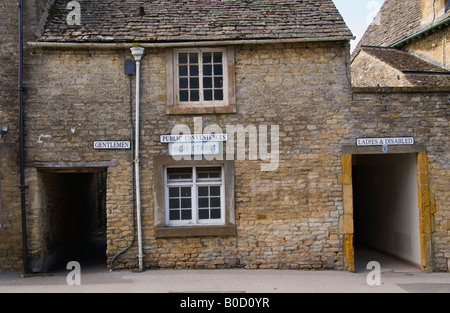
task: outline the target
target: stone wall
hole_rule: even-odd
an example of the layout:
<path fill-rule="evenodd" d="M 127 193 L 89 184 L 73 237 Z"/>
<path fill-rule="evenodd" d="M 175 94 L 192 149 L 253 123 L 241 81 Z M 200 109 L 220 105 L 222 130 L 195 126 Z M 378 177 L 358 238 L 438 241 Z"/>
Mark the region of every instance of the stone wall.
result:
<path fill-rule="evenodd" d="M 342 146 L 354 146 L 356 138 L 369 137 L 414 136 L 417 143 L 425 146 L 428 158 L 430 183 L 436 210 L 434 216 L 433 251 L 436 270 L 447 270 L 449 239 L 448 147 L 443 143 L 448 142 L 448 92 L 411 92 L 403 88 L 395 92 L 367 89 L 352 93 L 350 81 L 348 43 L 344 42 L 234 46 L 235 64 L 236 114 L 175 115 L 166 113 L 166 49 L 147 49 L 142 62 L 141 89 L 141 193 L 145 267 L 178 268 L 223 268 L 344 269 L 344 235 L 340 225 L 343 214 L 343 188 L 340 182 Z M 129 140 L 131 131 L 130 93 L 134 98 L 134 76 L 131 80 L 124 72 L 124 61 L 131 58 L 129 50 L 35 49 L 26 53 L 26 110 L 27 202 L 30 258 L 43 252 L 40 228 L 44 222 L 41 195 L 43 169 L 53 171 L 68 168 L 72 171 L 84 171 L 100 166 L 107 169 L 107 252 L 109 260 L 132 241 L 132 207 L 131 154 L 129 150 L 94 150 L 92 143 L 96 140 Z M 176 124 L 186 124 L 194 131 L 195 118 L 201 117 L 202 127 L 217 125 L 225 130 L 227 125 L 279 127 L 279 163 L 276 171 L 261 171 L 261 165 L 269 163 L 260 159 L 250 160 L 247 152 L 245 160 L 234 159 L 234 205 L 235 235 L 167 238 L 158 238 L 155 233 L 155 191 L 162 182 L 154 180 L 155 158 L 169 155 L 167 144 L 160 143 L 159 135 L 170 134 Z M 1 104 L 0 122 L 9 124 L 11 130 L 0 142 L 0 164 L 3 226 L 0 230 L 0 269 L 21 268 L 20 204 L 18 188 L 17 137 L 15 110 L 10 104 L 17 100 L 10 90 L 0 94 Z M 137 241 L 131 248 L 116 260 L 113 268 L 135 268 L 137 264 Z M 15 44 L 1 46 L 2 56 L 15 51 Z M 15 83 L 1 76 L 2 81 L 15 90 Z M 14 66 L 5 68 L 8 75 L 16 75 Z M 15 6 L 11 4 L 10 11 L 15 14 Z"/>
<path fill-rule="evenodd" d="M 447 26 L 417 40 L 412 41 L 402 48 L 405 51 L 415 55 L 423 59 L 450 70 L 450 28 Z"/>
<path fill-rule="evenodd" d="M 281 157 L 278 169 L 273 172 L 261 172 L 261 164 L 268 161 L 246 159 L 234 162 L 236 236 L 174 238 L 166 239 L 155 237 L 154 222 L 154 184 L 161 183 L 153 181 L 153 159 L 157 156 L 167 156 L 167 145 L 159 142 L 159 135 L 170 134 L 175 124 L 187 124 L 193 129 L 194 117 L 189 115 L 166 115 L 166 54 L 164 49 L 148 49 L 142 62 L 141 103 L 141 190 L 145 260 L 146 267 L 205 268 L 240 267 L 253 268 L 343 268 L 341 236 L 338 229 L 339 216 L 342 212 L 341 187 L 338 182 L 340 167 L 340 147 L 337 143 L 342 135 L 350 131 L 345 125 L 345 115 L 339 110 L 351 100 L 350 84 L 347 75 L 348 47 L 347 43 L 311 43 L 305 44 L 235 46 L 236 95 L 237 114 L 201 115 L 203 127 L 216 124 L 225 130 L 227 125 L 256 125 L 279 125 Z M 37 162 L 117 162 L 117 166 L 108 167 L 107 213 L 108 217 L 108 254 L 111 258 L 131 241 L 131 168 L 129 151 L 99 151 L 92 148 L 93 140 L 126 140 L 130 139 L 129 78 L 124 74 L 123 63 L 130 55 L 128 51 L 66 51 L 36 50 L 28 65 L 34 76 L 28 83 L 27 104 L 27 162 L 31 167 Z M 117 260 L 116 267 L 136 267 L 136 243 L 132 248 Z M 40 209 L 31 204 L 28 211 L 35 212 Z"/>
<path fill-rule="evenodd" d="M 445 13 L 445 4 L 446 0 L 432 0 L 434 1 L 426 0 L 420 0 L 420 9 L 421 25 L 426 25 L 431 23 L 437 18 L 441 16 Z"/>
<path fill-rule="evenodd" d="M 450 97 L 448 92 L 421 92 L 416 89 L 400 88 L 383 89 L 369 88 L 356 88 L 350 112 L 350 120 L 352 130 L 349 135 L 354 138 L 375 137 L 414 137 L 417 145 L 424 145 L 428 162 L 428 180 L 430 196 L 428 210 L 433 213 L 431 230 L 434 270 L 441 271 L 448 270 L 447 264 L 449 257 L 448 249 L 450 241 L 448 221 L 450 217 L 449 203 L 450 195 L 448 188 L 450 182 L 448 173 L 449 169 L 448 156 L 449 128 L 448 124 Z"/>
<path fill-rule="evenodd" d="M 402 87 L 413 86 L 414 84 L 409 81 L 402 72 L 383 62 L 374 57 L 362 50 L 361 50 L 356 58 L 352 61 L 352 86 L 357 87 Z"/>
<path fill-rule="evenodd" d="M 18 18 L 16 1 L 3 1 L 0 5 L 0 27 L 2 34 L 2 38 L 0 48 L 0 66 L 2 70 L 0 72 L 0 130 L 2 126 L 8 126 L 8 132 L 4 134 L 0 140 L 0 178 L 1 184 L 0 208 L 1 222 L 2 226 L 0 229 L 0 270 L 21 268 L 21 253 L 22 249 L 21 242 L 20 203 L 19 181 L 18 148 L 18 104 L 17 89 L 18 73 L 17 69 L 18 63 L 18 35 L 17 26 Z"/>

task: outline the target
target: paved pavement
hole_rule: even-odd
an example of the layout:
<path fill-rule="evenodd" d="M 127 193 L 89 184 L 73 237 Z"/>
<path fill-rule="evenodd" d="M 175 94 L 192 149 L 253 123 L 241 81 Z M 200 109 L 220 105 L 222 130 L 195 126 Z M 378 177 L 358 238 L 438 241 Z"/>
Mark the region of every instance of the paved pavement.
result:
<path fill-rule="evenodd" d="M 386 268 L 380 270 L 380 285 L 369 285 L 367 279 L 372 283 L 376 282 L 374 273 L 367 270 L 356 273 L 351 273 L 343 271 L 307 271 L 285 270 L 250 270 L 242 269 L 220 270 L 149 270 L 141 272 L 125 271 L 116 271 L 112 272 L 103 268 L 95 268 L 85 269 L 81 268 L 80 285 L 68 285 L 67 280 L 68 274 L 70 279 L 76 278 L 69 269 L 53 273 L 51 276 L 35 276 L 22 278 L 20 273 L 0 273 L 0 293 L 171 293 L 340 293 L 398 293 L 417 292 L 450 293 L 450 273 L 421 273 L 416 270 L 408 271 L 397 271 Z"/>

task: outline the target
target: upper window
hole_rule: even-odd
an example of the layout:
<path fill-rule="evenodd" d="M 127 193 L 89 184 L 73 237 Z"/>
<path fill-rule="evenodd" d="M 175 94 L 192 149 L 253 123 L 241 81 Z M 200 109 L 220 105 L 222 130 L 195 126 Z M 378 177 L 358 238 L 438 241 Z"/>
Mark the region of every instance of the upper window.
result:
<path fill-rule="evenodd" d="M 224 202 L 224 183 L 222 167 L 192 167 L 170 168 L 166 169 L 165 187 L 166 207 L 166 226 L 211 225 L 224 225 Z"/>
<path fill-rule="evenodd" d="M 450 8 L 450 0 L 446 0 L 445 5 L 445 12 L 448 12 Z"/>
<path fill-rule="evenodd" d="M 224 62 L 224 58 L 225 52 L 221 50 L 205 50 L 201 49 L 198 51 L 177 52 L 177 91 L 178 101 L 180 104 L 185 103 L 210 105 L 217 104 L 222 104 L 226 102 L 224 90 L 226 90 L 226 86 Z"/>
<path fill-rule="evenodd" d="M 168 50 L 167 65 L 167 96 L 169 109 L 169 113 L 193 114 L 204 113 L 235 113 L 234 102 L 234 50 L 230 48 L 191 48 L 189 49 L 180 49 Z"/>

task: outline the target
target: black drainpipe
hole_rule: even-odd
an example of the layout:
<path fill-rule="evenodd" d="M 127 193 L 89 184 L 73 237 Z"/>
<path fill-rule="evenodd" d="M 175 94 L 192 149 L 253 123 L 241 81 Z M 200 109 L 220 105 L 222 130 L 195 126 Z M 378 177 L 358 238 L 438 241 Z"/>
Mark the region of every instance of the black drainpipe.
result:
<path fill-rule="evenodd" d="M 20 182 L 21 204 L 22 226 L 22 243 L 23 249 L 22 253 L 23 263 L 23 273 L 28 275 L 28 262 L 27 257 L 28 253 L 27 242 L 26 209 L 25 200 L 25 188 L 26 190 L 25 182 L 24 159 L 24 133 L 23 110 L 23 0 L 19 0 L 18 6 L 19 6 L 19 53 L 18 87 L 19 115 L 19 131 L 20 153 Z"/>

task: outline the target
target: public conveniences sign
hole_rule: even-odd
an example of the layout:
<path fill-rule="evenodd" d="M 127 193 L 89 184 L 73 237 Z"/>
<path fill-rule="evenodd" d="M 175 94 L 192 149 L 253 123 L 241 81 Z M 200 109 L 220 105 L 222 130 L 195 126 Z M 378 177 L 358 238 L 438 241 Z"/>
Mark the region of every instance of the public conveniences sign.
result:
<path fill-rule="evenodd" d="M 227 134 L 189 134 L 187 135 L 161 135 L 160 138 L 160 142 L 163 143 L 180 143 L 201 142 L 210 141 L 223 142 L 227 141 Z"/>
<path fill-rule="evenodd" d="M 185 135 L 160 135 L 160 143 L 169 143 L 169 156 L 212 155 L 216 155 L 220 153 L 220 146 L 219 142 L 226 142 L 228 138 L 227 139 L 227 134 L 189 134 Z"/>

